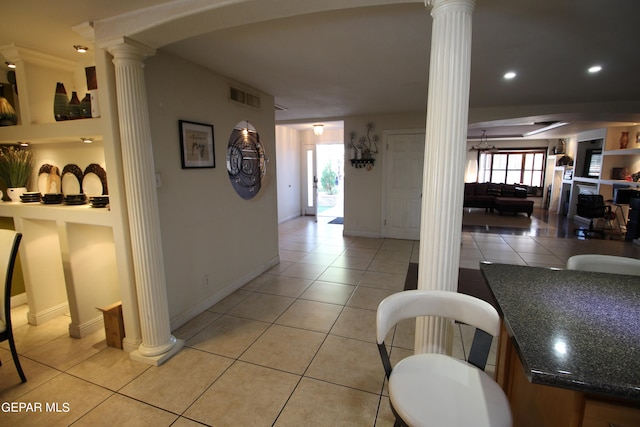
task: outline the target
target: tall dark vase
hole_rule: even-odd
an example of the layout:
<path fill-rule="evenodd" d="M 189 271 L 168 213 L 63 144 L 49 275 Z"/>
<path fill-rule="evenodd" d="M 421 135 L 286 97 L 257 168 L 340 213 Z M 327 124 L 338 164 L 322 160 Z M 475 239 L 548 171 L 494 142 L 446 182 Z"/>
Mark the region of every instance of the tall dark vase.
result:
<path fill-rule="evenodd" d="M 56 88 L 54 99 L 54 116 L 56 121 L 68 120 L 69 116 L 68 106 L 69 100 L 63 83 L 58 82 Z"/>
<path fill-rule="evenodd" d="M 91 102 L 90 95 L 91 94 L 87 93 L 80 103 L 81 107 L 81 118 L 90 118 L 92 117 L 91 108 Z"/>
<path fill-rule="evenodd" d="M 71 98 L 68 105 L 68 113 L 69 119 L 73 120 L 81 118 L 81 104 L 76 91 L 73 91 Z"/>

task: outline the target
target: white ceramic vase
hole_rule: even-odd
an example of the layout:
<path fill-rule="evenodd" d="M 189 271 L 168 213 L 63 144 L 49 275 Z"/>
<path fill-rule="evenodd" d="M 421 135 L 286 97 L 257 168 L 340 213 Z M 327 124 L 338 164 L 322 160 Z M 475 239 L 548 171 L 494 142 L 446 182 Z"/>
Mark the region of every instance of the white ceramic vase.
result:
<path fill-rule="evenodd" d="M 24 194 L 27 190 L 26 187 L 20 187 L 16 188 L 9 188 L 7 189 L 7 193 L 12 202 L 19 202 L 21 201 L 20 196 Z"/>

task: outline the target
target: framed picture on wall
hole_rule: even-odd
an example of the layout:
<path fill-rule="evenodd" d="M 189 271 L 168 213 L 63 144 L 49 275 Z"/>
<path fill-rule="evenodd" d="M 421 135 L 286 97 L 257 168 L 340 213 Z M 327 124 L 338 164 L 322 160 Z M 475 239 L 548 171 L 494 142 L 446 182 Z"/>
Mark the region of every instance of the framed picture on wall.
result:
<path fill-rule="evenodd" d="M 213 125 L 198 123 L 187 121 L 179 120 L 181 154 L 182 168 L 215 168 L 215 163 L 214 141 Z"/>

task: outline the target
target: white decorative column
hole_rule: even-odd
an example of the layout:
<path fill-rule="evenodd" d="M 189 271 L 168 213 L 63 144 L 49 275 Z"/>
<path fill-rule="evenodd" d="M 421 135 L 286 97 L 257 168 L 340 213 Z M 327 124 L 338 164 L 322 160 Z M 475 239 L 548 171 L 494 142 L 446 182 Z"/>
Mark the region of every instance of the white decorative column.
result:
<path fill-rule="evenodd" d="M 469 96 L 471 52 L 471 21 L 475 0 L 425 0 L 426 6 L 432 6 L 431 14 L 433 19 L 427 113 L 420 241 L 418 288 L 457 291 L 463 206 L 463 199 Z M 429 317 L 418 319 L 416 324 L 415 353 L 431 352 L 451 353 L 452 331 L 450 322 Z"/>
<path fill-rule="evenodd" d="M 154 54 L 153 50 L 126 39 L 106 48 L 114 56 L 117 100 L 124 176 L 136 288 L 141 327 L 142 341 L 138 349 L 131 353 L 131 358 L 142 362 L 159 365 L 176 353 L 185 344 L 171 335 L 161 237 L 155 180 L 155 174 L 143 64 L 145 57 Z"/>

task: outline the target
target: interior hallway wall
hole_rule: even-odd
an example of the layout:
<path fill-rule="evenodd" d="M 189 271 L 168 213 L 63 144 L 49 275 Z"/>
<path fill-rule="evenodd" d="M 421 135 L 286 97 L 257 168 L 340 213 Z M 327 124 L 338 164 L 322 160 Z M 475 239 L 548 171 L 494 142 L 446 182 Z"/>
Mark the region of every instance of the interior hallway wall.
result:
<path fill-rule="evenodd" d="M 276 163 L 274 101 L 272 96 L 257 91 L 261 98 L 261 108 L 255 109 L 231 102 L 228 95 L 229 85 L 234 81 L 161 51 L 144 62 L 156 174 L 160 174 L 162 185 L 157 189 L 170 316 L 172 329 L 179 326 L 228 294 L 278 262 Z M 226 167 L 226 154 L 229 137 L 236 124 L 247 120 L 257 129 L 269 160 L 262 188 L 256 197 L 245 201 L 232 188 Z M 215 168 L 181 169 L 179 119 L 214 125 Z"/>

